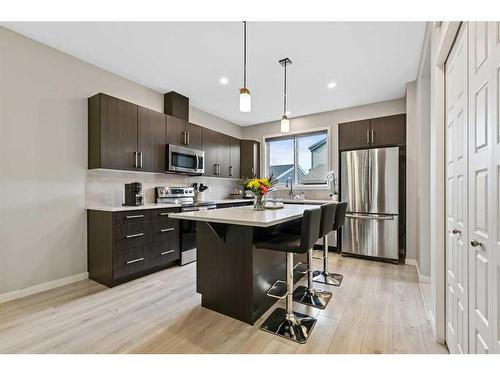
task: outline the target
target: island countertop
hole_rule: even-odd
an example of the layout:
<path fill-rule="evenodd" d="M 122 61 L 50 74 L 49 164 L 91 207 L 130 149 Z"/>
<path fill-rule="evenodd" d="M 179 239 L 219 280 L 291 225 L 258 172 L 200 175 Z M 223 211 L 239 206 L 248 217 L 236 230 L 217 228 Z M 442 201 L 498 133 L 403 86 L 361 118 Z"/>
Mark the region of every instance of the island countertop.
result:
<path fill-rule="evenodd" d="M 294 204 L 285 204 L 284 208 L 280 209 L 259 211 L 254 211 L 253 206 L 248 206 L 228 208 L 213 210 L 204 210 L 191 212 L 175 213 L 168 214 L 170 218 L 178 219 L 238 225 L 258 227 L 268 227 L 282 223 L 302 217 L 304 210 L 309 209 L 317 209 L 318 205 Z"/>

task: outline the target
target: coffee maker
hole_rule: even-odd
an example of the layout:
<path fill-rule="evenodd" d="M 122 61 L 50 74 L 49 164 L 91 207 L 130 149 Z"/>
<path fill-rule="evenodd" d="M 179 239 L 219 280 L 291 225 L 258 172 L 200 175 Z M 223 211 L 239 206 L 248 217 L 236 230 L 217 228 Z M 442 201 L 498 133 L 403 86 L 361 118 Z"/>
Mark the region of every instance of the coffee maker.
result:
<path fill-rule="evenodd" d="M 125 184 L 125 201 L 124 206 L 139 206 L 144 205 L 144 196 L 142 190 L 142 184 L 138 182 L 132 182 L 134 183 Z"/>

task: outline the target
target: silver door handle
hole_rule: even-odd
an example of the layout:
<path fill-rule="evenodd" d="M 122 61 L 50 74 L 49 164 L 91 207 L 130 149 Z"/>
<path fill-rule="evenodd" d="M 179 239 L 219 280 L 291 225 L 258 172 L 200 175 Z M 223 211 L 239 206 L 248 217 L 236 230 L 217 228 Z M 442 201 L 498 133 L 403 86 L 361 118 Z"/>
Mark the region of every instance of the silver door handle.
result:
<path fill-rule="evenodd" d="M 374 143 L 374 131 L 375 130 L 371 129 L 371 143 Z"/>
<path fill-rule="evenodd" d="M 138 152 L 134 152 L 134 168 L 137 168 L 138 166 Z"/>
<path fill-rule="evenodd" d="M 482 247 L 482 243 L 478 241 L 475 239 L 470 242 L 472 247 L 474 247 L 474 248 L 479 246 Z"/>
<path fill-rule="evenodd" d="M 169 212 L 162 212 L 161 211 L 160 216 L 168 216 Z"/>
<path fill-rule="evenodd" d="M 133 219 L 138 218 L 142 218 L 145 216 L 142 214 L 138 215 L 132 215 L 126 216 L 126 219 Z"/>
<path fill-rule="evenodd" d="M 369 144 L 370 142 L 370 129 L 368 129 L 366 135 L 367 133 L 367 142 L 365 143 Z"/>
<path fill-rule="evenodd" d="M 161 252 L 160 255 L 164 255 L 169 254 L 174 252 L 176 250 L 167 250 L 169 251 Z"/>
<path fill-rule="evenodd" d="M 229 166 L 229 176 L 232 177 L 233 176 L 232 167 L 233 166 Z"/>
<path fill-rule="evenodd" d="M 143 153 L 141 152 L 139 152 L 139 168 L 141 168 L 142 170 L 143 164 Z"/>
<path fill-rule="evenodd" d="M 191 144 L 190 143 L 190 133 L 188 132 L 186 132 L 187 145 Z"/>
<path fill-rule="evenodd" d="M 126 264 L 130 264 L 142 261 L 146 258 L 142 257 L 140 258 L 139 258 L 132 260 L 126 262 Z"/>
<path fill-rule="evenodd" d="M 214 164 L 214 175 L 217 175 L 217 164 Z"/>
<path fill-rule="evenodd" d="M 167 228 L 165 229 L 161 229 L 160 232 L 165 233 L 163 232 L 168 232 L 173 231 L 176 229 L 174 228 Z"/>
<path fill-rule="evenodd" d="M 184 130 L 182 133 L 182 141 L 183 145 L 186 145 L 187 144 L 186 137 L 186 133 Z"/>
<path fill-rule="evenodd" d="M 136 233 L 138 234 L 127 235 L 126 238 L 131 238 L 140 237 L 144 235 L 144 233 Z"/>
<path fill-rule="evenodd" d="M 252 166 L 251 171 L 252 176 L 254 173 L 254 169 Z"/>
<path fill-rule="evenodd" d="M 382 220 L 394 220 L 394 216 L 388 216 L 390 215 L 385 216 L 381 216 L 363 215 L 347 214 L 346 217 L 356 219 L 363 219 Z"/>

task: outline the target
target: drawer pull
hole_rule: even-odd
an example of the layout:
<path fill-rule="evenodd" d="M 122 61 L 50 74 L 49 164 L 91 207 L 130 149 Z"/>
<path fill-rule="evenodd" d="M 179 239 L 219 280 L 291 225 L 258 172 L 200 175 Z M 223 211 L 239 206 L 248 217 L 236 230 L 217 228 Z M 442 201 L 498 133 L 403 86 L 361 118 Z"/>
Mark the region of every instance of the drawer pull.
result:
<path fill-rule="evenodd" d="M 169 251 L 161 252 L 160 255 L 164 255 L 169 254 L 174 252 L 176 250 L 167 250 Z"/>
<path fill-rule="evenodd" d="M 142 214 L 138 215 L 130 215 L 126 216 L 126 219 L 133 219 L 138 218 L 142 218 L 145 216 Z"/>
<path fill-rule="evenodd" d="M 167 228 L 165 229 L 161 229 L 160 231 L 161 233 L 173 231 L 176 229 L 174 228 Z"/>
<path fill-rule="evenodd" d="M 136 233 L 138 234 L 127 235 L 126 238 L 129 238 L 140 237 L 144 235 L 144 233 Z"/>
<path fill-rule="evenodd" d="M 126 264 L 130 264 L 142 261 L 146 258 L 142 257 L 140 258 L 139 258 L 132 260 L 126 262 Z"/>
<path fill-rule="evenodd" d="M 169 214 L 169 212 L 162 212 L 161 211 L 160 216 L 168 216 Z"/>

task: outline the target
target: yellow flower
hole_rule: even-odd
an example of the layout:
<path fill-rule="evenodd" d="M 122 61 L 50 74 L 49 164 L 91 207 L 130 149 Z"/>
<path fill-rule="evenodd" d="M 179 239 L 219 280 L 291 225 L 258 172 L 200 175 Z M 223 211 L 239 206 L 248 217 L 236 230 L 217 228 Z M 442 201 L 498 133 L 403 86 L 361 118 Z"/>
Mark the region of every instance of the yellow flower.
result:
<path fill-rule="evenodd" d="M 265 180 L 264 178 L 262 184 L 268 188 L 272 187 L 271 186 L 270 181 L 269 183 L 269 179 L 265 178 Z"/>

